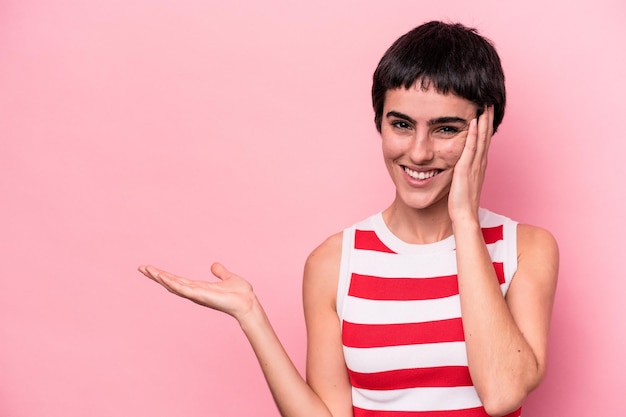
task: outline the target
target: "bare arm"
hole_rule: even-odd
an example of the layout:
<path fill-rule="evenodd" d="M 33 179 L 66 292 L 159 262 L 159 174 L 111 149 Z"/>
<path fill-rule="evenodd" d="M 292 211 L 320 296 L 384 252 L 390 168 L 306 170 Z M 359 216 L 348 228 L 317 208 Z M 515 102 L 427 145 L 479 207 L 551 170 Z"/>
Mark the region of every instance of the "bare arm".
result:
<path fill-rule="evenodd" d="M 348 377 L 342 347 L 340 323 L 336 309 L 336 298 L 340 264 L 342 235 L 338 234 L 331 237 L 314 251 L 308 258 L 305 269 L 303 287 L 304 308 L 307 325 L 307 380 L 309 384 L 324 400 L 334 417 L 352 417 L 351 386 Z"/>
<path fill-rule="evenodd" d="M 545 372 L 549 326 L 558 268 L 558 250 L 552 236 L 544 230 L 521 224 L 518 228 L 519 265 L 505 300 L 502 293 L 479 228 L 455 229 L 455 236 L 458 240 L 457 251 L 460 297 L 470 373 L 479 395 L 488 413 L 492 415 L 504 415 L 520 407 L 526 397 L 541 381 Z"/>
<path fill-rule="evenodd" d="M 221 281 L 216 282 L 196 281 L 177 276 L 151 266 L 139 266 L 140 272 L 165 287 L 168 291 L 204 306 L 229 314 L 237 320 L 253 348 L 278 408 L 283 417 L 302 417 L 306 416 L 325 417 L 348 417 L 352 414 L 330 412 L 336 408 L 334 394 L 326 388 L 323 380 L 316 384 L 319 394 L 303 379 L 291 361 L 274 331 L 261 305 L 248 282 L 228 270 L 220 264 L 214 264 L 211 268 L 212 273 Z M 307 324 L 321 331 L 326 322 L 322 313 L 319 320 L 314 316 L 307 319 Z M 323 302 L 317 296 L 309 297 L 305 287 L 305 298 L 313 302 Z M 315 257 L 314 265 L 325 265 L 324 260 L 319 257 Z M 313 267 L 313 273 L 308 274 L 313 277 L 316 271 L 322 272 L 326 269 Z M 345 366 L 339 369 L 345 373 Z M 331 334 L 335 329 L 327 329 Z M 318 311 L 313 306 L 312 311 Z M 320 296 L 326 294 L 321 291 Z"/>
<path fill-rule="evenodd" d="M 449 210 L 456 242 L 459 290 L 470 374 L 483 404 L 488 413 L 495 416 L 504 415 L 518 408 L 529 393 L 540 383 L 545 371 L 549 325 L 558 272 L 558 248 L 552 236 L 544 230 L 526 225 L 518 225 L 518 268 L 505 299 L 502 295 L 494 269 L 481 233 L 478 217 L 478 209 L 491 135 L 493 108 L 488 108 L 478 122 L 473 121 L 469 130 L 464 151 L 455 168 L 455 174 L 449 197 Z"/>

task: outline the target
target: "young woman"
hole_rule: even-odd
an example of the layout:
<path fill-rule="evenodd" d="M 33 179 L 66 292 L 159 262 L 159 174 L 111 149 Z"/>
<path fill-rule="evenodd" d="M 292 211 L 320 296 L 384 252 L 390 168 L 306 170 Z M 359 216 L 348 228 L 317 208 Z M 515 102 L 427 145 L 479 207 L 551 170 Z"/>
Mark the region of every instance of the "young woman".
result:
<path fill-rule="evenodd" d="M 304 276 L 304 305 L 308 336 L 307 379 L 302 378 L 283 349 L 249 283 L 217 263 L 210 268 L 220 282 L 193 281 L 150 266 L 140 266 L 140 271 L 177 295 L 233 316 L 240 324 L 256 354 L 280 412 L 285 417 L 314 416 L 351 417 L 430 417 L 519 416 L 524 398 L 539 384 L 545 372 L 549 324 L 558 271 L 558 248 L 552 236 L 542 228 L 521 224 L 479 207 L 490 140 L 503 118 L 505 103 L 504 78 L 499 57 L 489 41 L 462 25 L 429 22 L 400 37 L 385 54 L 375 72 L 372 93 L 376 125 L 381 135 L 384 160 L 397 192 L 389 208 L 325 240 L 307 259 Z"/>

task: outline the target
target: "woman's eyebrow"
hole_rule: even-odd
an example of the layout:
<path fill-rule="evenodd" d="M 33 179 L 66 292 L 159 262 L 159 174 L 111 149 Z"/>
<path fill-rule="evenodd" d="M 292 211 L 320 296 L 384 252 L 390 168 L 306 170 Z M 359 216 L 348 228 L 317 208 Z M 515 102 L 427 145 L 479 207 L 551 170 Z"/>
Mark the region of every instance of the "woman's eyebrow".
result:
<path fill-rule="evenodd" d="M 463 118 L 454 116 L 442 116 L 444 117 L 439 117 L 428 121 L 428 125 L 431 126 L 441 124 L 459 123 L 465 125 L 469 124 L 467 120 Z M 386 115 L 387 118 L 391 117 L 395 117 L 401 119 L 403 119 L 413 124 L 416 124 L 415 120 L 409 116 L 406 115 L 400 112 L 394 111 L 389 111 Z"/>
<path fill-rule="evenodd" d="M 408 116 L 402 113 L 395 111 L 389 111 L 386 115 L 387 118 L 391 117 L 395 117 L 401 119 L 403 119 L 411 123 L 411 124 L 415 124 L 415 120 Z"/>
<path fill-rule="evenodd" d="M 469 124 L 467 120 L 460 117 L 451 116 L 447 116 L 445 117 L 441 117 L 429 120 L 428 123 L 429 126 L 440 124 L 460 123 L 464 125 L 465 125 Z"/>

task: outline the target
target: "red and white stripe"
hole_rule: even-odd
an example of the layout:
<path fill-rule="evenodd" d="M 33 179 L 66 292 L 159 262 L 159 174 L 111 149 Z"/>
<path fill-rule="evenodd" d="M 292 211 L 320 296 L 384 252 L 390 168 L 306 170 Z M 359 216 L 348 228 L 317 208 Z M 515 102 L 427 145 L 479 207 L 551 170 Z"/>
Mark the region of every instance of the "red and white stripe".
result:
<path fill-rule="evenodd" d="M 342 335 L 345 358 L 353 388 L 354 417 L 485 417 L 486 414 L 470 378 L 464 339 L 457 279 L 454 237 L 429 245 L 411 245 L 401 241 L 390 232 L 380 213 L 344 231 L 343 250 L 338 295 L 338 310 L 342 323 Z M 517 266 L 516 223 L 509 219 L 481 209 L 481 227 L 504 296 Z M 519 416 L 519 410 L 509 416 Z"/>

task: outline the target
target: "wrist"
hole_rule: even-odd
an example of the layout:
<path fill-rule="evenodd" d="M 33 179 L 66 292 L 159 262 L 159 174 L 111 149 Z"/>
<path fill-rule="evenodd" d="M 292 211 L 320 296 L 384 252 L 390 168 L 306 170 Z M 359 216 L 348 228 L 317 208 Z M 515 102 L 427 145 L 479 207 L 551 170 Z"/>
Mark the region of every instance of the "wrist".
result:
<path fill-rule="evenodd" d="M 452 218 L 452 224 L 453 230 L 455 234 L 459 232 L 470 231 L 480 231 L 481 228 L 478 213 L 466 213 L 462 215 L 457 215 Z"/>
<path fill-rule="evenodd" d="M 236 317 L 237 320 L 244 333 L 248 334 L 252 330 L 257 329 L 266 322 L 267 322 L 267 318 L 262 306 L 257 297 L 253 293 L 250 303 L 249 308 L 244 312 Z"/>

